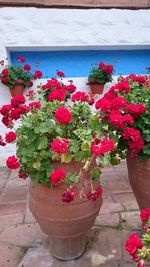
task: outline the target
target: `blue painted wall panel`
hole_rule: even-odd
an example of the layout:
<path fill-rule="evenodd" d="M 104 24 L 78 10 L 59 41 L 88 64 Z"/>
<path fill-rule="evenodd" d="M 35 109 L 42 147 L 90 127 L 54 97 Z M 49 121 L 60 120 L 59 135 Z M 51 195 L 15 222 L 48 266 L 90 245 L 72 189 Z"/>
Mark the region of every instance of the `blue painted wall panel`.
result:
<path fill-rule="evenodd" d="M 115 70 L 114 75 L 127 75 L 131 73 L 142 74 L 147 73 L 146 67 L 150 66 L 150 50 L 78 50 L 75 51 L 32 51 L 10 52 L 10 56 L 12 64 L 20 64 L 16 61 L 17 56 L 22 56 L 26 58 L 27 63 L 32 66 L 32 70 L 39 69 L 43 72 L 43 78 L 52 77 L 56 77 L 56 71 L 57 69 L 61 70 L 65 72 L 66 77 L 87 77 L 89 73 L 92 63 L 99 63 L 101 60 L 107 64 L 112 64 Z M 36 67 L 35 68 L 35 64 L 40 66 Z"/>

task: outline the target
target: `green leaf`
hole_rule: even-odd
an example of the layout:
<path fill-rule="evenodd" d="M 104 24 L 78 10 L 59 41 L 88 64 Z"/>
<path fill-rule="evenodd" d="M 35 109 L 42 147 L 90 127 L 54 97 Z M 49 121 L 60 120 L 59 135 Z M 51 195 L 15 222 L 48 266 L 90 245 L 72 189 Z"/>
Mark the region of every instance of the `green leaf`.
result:
<path fill-rule="evenodd" d="M 90 150 L 90 146 L 88 142 L 84 141 L 81 146 L 81 150 L 84 151 Z"/>
<path fill-rule="evenodd" d="M 39 144 L 37 148 L 39 150 L 44 149 L 48 147 L 48 138 L 46 136 L 42 136 L 39 140 Z"/>

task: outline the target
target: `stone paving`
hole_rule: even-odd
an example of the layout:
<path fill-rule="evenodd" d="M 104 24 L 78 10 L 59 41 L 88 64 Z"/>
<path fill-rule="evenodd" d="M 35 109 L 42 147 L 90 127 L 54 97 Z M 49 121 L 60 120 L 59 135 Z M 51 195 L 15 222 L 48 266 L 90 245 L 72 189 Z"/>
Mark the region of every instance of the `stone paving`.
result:
<path fill-rule="evenodd" d="M 125 160 L 120 165 L 104 169 L 103 174 L 104 188 L 103 201 L 103 205 L 93 227 L 89 233 L 87 239 L 87 244 L 86 251 L 83 256 L 76 260 L 65 262 L 67 261 L 60 261 L 52 257 L 49 250 L 48 238 L 40 229 L 28 207 L 28 190 L 29 180 L 22 180 L 17 177 L 17 172 L 9 170 L 5 168 L 0 168 L 0 267 L 83 267 L 129 267 L 133 266 L 131 259 L 124 250 L 124 244 L 126 239 L 133 230 L 139 230 L 141 226 L 138 207 L 129 184 Z"/>

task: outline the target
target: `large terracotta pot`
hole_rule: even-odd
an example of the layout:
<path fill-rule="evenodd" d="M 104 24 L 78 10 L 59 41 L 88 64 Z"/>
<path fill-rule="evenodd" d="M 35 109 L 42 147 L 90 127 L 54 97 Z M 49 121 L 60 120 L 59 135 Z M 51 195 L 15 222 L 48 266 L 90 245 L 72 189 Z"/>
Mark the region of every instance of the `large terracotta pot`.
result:
<path fill-rule="evenodd" d="M 71 260 L 77 258 L 81 256 L 85 250 L 86 240 L 86 235 L 89 230 L 92 226 L 94 222 L 102 204 L 102 197 L 98 198 L 96 201 L 92 201 L 85 199 L 81 199 L 78 190 L 74 201 L 69 203 L 62 202 L 61 197 L 62 193 L 64 192 L 65 186 L 56 186 L 53 188 L 49 188 L 42 184 L 35 187 L 34 188 L 31 183 L 30 190 L 30 196 L 29 205 L 32 212 L 44 233 L 48 235 L 50 239 L 50 249 L 53 256 L 59 259 L 64 260 Z M 73 170 L 77 172 L 81 166 L 79 163 L 75 162 L 72 164 L 61 164 L 61 168 L 65 169 L 67 171 L 73 172 Z M 89 173 L 85 176 L 86 183 L 84 184 L 86 192 L 91 191 L 89 180 Z M 95 189 L 98 187 L 99 183 L 95 181 L 94 185 Z"/>
<path fill-rule="evenodd" d="M 149 208 L 150 206 L 150 158 L 145 160 L 135 159 L 130 159 L 128 155 L 127 160 L 127 165 L 129 178 L 132 189 L 135 196 L 140 209 L 147 208 Z"/>
<path fill-rule="evenodd" d="M 93 83 L 89 83 L 92 95 L 93 94 L 102 94 L 104 89 L 104 84 Z"/>
<path fill-rule="evenodd" d="M 22 95 L 23 95 L 24 89 L 25 88 L 24 85 L 24 81 L 22 80 L 16 80 L 16 81 L 15 85 L 9 88 L 10 90 L 11 96 Z"/>

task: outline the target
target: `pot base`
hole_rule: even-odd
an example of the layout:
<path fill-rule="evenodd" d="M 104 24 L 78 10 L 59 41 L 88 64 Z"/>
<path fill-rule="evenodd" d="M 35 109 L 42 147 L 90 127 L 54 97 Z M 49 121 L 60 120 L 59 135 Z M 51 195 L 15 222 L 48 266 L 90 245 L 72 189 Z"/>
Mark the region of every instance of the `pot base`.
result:
<path fill-rule="evenodd" d="M 76 259 L 80 257 L 84 254 L 85 250 L 86 242 L 86 236 L 84 235 L 80 236 L 71 238 L 63 239 L 65 238 L 50 238 L 49 241 L 50 251 L 53 257 L 63 261 L 67 261 Z"/>

